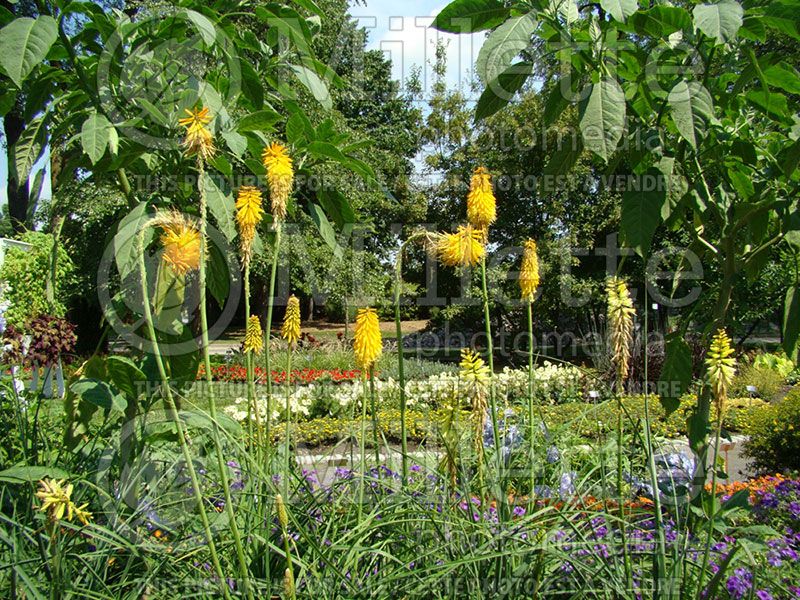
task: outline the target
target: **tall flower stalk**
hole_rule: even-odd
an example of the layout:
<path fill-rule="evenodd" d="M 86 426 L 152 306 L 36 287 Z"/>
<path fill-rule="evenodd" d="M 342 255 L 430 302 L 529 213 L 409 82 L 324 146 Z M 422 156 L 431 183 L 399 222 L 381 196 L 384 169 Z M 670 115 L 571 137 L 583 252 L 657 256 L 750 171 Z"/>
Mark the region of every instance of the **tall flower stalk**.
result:
<path fill-rule="evenodd" d="M 484 426 L 487 409 L 486 399 L 491 373 L 482 358 L 470 349 L 461 349 L 460 378 L 464 383 L 471 400 L 473 432 L 472 433 L 473 445 L 476 456 L 478 487 L 481 492 L 482 498 L 486 499 L 487 495 L 485 484 L 484 455 Z"/>
<path fill-rule="evenodd" d="M 282 495 L 278 494 L 275 500 L 277 516 L 281 531 L 284 544 L 284 549 L 286 564 L 283 583 L 284 585 L 284 597 L 290 600 L 295 600 L 296 593 L 291 553 L 290 541 L 288 529 L 288 512 Z"/>
<path fill-rule="evenodd" d="M 624 383 L 628 376 L 633 338 L 633 328 L 635 312 L 631 295 L 625 281 L 618 277 L 611 277 L 606 281 L 607 303 L 607 320 L 608 332 L 616 378 L 615 394 L 617 403 L 616 441 L 617 447 L 617 462 L 616 479 L 620 524 L 624 540 L 625 527 L 623 475 L 623 408 L 621 396 Z M 628 551 L 627 545 L 623 545 L 626 579 L 630 578 Z M 657 481 L 653 488 L 657 496 Z M 646 426 L 649 431 L 649 422 Z M 648 452 L 652 453 L 649 447 Z"/>
<path fill-rule="evenodd" d="M 243 268 L 245 307 L 245 313 L 248 317 L 245 345 L 245 357 L 247 373 L 248 411 L 253 413 L 256 425 L 255 441 L 257 458 L 260 458 L 260 453 L 264 446 L 262 437 L 263 433 L 258 406 L 256 404 L 254 368 L 254 356 L 262 350 L 261 335 L 261 326 L 257 316 L 252 316 L 250 308 L 251 297 L 250 282 L 250 267 L 252 256 L 252 249 L 257 227 L 264 215 L 261 193 L 257 188 L 249 186 L 242 186 L 239 191 L 236 203 L 236 220 L 239 228 L 240 238 L 240 252 Z M 258 341 L 255 340 L 256 331 L 257 326 Z M 248 426 L 252 427 L 251 419 Z"/>
<path fill-rule="evenodd" d="M 286 387 L 285 408 L 285 437 L 284 460 L 284 493 L 288 499 L 291 458 L 290 453 L 291 448 L 290 443 L 292 421 L 291 416 L 291 376 L 292 354 L 301 334 L 301 318 L 299 301 L 293 294 L 288 301 L 283 323 L 281 330 L 281 337 L 287 341 L 286 377 L 285 382 Z"/>
<path fill-rule="evenodd" d="M 146 266 L 144 257 L 145 245 L 145 234 L 148 228 L 154 224 L 167 225 L 162 221 L 154 219 L 144 225 L 138 234 L 137 239 L 140 276 L 140 284 L 146 328 L 150 339 L 153 354 L 161 381 L 165 401 L 169 415 L 174 424 L 186 468 L 188 472 L 201 523 L 211 559 L 212 565 L 224 597 L 230 599 L 230 592 L 226 583 L 207 513 L 204 499 L 191 454 L 188 447 L 182 422 L 177 410 L 165 366 L 161 355 L 160 348 L 155 329 L 153 316 L 150 306 Z"/>
<path fill-rule="evenodd" d="M 211 122 L 211 115 L 206 107 L 192 113 L 185 119 L 181 120 L 181 124 L 187 129 L 184 145 L 187 155 L 195 155 L 198 174 L 197 182 L 200 202 L 199 242 L 199 310 L 203 359 L 205 370 L 209 402 L 209 412 L 212 423 L 215 452 L 225 500 L 225 510 L 228 517 L 236 551 L 244 592 L 248 598 L 253 598 L 249 576 L 249 570 L 233 505 L 228 476 L 227 465 L 220 440 L 220 431 L 214 395 L 209 347 L 207 310 L 206 263 L 208 255 L 207 241 L 207 204 L 205 180 L 205 161 L 212 157 L 215 151 L 212 133 L 205 127 Z M 148 298 L 144 294 L 144 303 L 149 313 Z M 143 285 L 146 289 L 146 278 Z M 193 486 L 198 487 L 193 480 Z"/>
<path fill-rule="evenodd" d="M 400 245 L 395 263 L 394 300 L 395 312 L 395 325 L 397 344 L 398 378 L 400 389 L 401 447 L 401 469 L 403 480 L 402 485 L 406 487 L 409 477 L 407 431 L 407 401 L 405 383 L 402 324 L 401 315 L 401 307 L 403 278 L 402 274 L 403 268 L 403 255 L 407 245 L 421 239 L 429 252 L 435 251 L 437 236 L 426 231 L 418 231 L 413 233 L 405 242 Z"/>
<path fill-rule="evenodd" d="M 467 217 L 469 222 L 468 226 L 480 236 L 482 250 L 479 259 L 481 270 L 481 285 L 483 301 L 485 333 L 487 340 L 487 356 L 490 374 L 489 389 L 489 406 L 492 425 L 494 446 L 497 460 L 499 480 L 502 480 L 503 465 L 500 448 L 500 441 L 497 416 L 496 397 L 493 380 L 494 368 L 494 354 L 490 315 L 489 297 L 486 270 L 486 256 L 485 245 L 488 241 L 489 227 L 496 219 L 496 200 L 490 174 L 486 168 L 479 166 L 474 171 L 471 179 L 469 192 L 467 198 Z"/>
<path fill-rule="evenodd" d="M 270 423 L 272 411 L 272 396 L 271 353 L 270 341 L 271 337 L 276 277 L 282 238 L 282 225 L 286 217 L 288 200 L 292 192 L 294 177 L 293 163 L 286 147 L 279 143 L 274 143 L 264 148 L 262 155 L 262 161 L 266 169 L 271 206 L 271 212 L 275 234 L 267 304 L 267 312 L 265 328 L 264 363 L 267 391 L 267 412 L 266 435 L 268 447 L 271 443 Z"/>
<path fill-rule="evenodd" d="M 712 497 L 710 520 L 714 522 L 716 508 L 717 462 L 719 454 L 722 425 L 726 408 L 728 390 L 732 384 L 736 369 L 736 361 L 731 341 L 724 329 L 719 329 L 713 338 L 705 360 L 707 378 L 707 382 L 711 390 L 717 414 L 712 471 L 711 491 Z M 712 541 L 713 523 L 709 523 L 707 537 L 700 573 L 701 582 L 708 565 Z M 698 588 L 697 599 L 702 597 L 703 587 L 701 583 Z"/>
<path fill-rule="evenodd" d="M 534 455 L 535 449 L 534 434 L 534 367 L 533 328 L 533 314 L 532 307 L 540 281 L 537 247 L 535 240 L 525 240 L 524 249 L 519 279 L 520 288 L 522 300 L 526 302 L 528 333 L 528 409 L 529 431 L 530 489 L 530 498 L 533 498 L 535 486 L 535 466 Z"/>
<path fill-rule="evenodd" d="M 357 364 L 362 371 L 364 377 L 374 378 L 374 366 L 382 352 L 382 339 L 377 312 L 371 308 L 363 308 L 358 311 L 356 319 L 354 334 L 354 352 Z M 359 520 L 362 512 L 364 492 L 364 479 L 366 475 L 366 455 L 365 448 L 366 426 L 366 403 L 367 399 L 366 380 L 364 378 L 362 385 L 362 412 L 360 446 L 360 468 L 361 472 L 359 492 Z M 375 392 L 374 383 L 370 387 L 370 397 L 373 425 L 373 439 L 376 449 L 376 462 L 379 462 L 379 447 L 377 441 L 377 416 L 375 410 Z"/>

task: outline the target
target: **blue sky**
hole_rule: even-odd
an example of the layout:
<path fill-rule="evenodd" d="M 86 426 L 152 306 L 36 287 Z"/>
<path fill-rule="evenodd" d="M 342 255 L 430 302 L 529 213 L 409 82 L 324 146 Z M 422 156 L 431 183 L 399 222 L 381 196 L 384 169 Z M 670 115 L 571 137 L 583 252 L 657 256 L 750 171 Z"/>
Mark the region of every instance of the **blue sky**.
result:
<path fill-rule="evenodd" d="M 368 0 L 366 6 L 351 5 L 351 14 L 369 33 L 369 48 L 381 50 L 393 62 L 393 77 L 404 84 L 416 66 L 422 68 L 423 93 L 429 92 L 433 81 L 431 64 L 435 57 L 434 53 L 437 40 L 442 39 L 447 43 L 448 55 L 447 80 L 449 87 L 459 87 L 468 92 L 473 64 L 484 38 L 484 34 L 464 35 L 443 34 L 430 27 L 433 17 L 447 4 L 447 0 L 404 0 L 397 2 L 382 0 Z M 4 152 L 0 160 L 0 205 L 5 205 L 7 200 L 6 187 L 7 167 Z M 50 198 L 50 177 L 45 177 L 41 198 Z M 42 165 L 47 163 L 48 158 L 46 154 L 34 167 L 31 178 Z"/>
<path fill-rule="evenodd" d="M 422 67 L 424 89 L 429 91 L 432 80 L 432 68 L 430 64 L 435 58 L 434 52 L 437 39 L 442 39 L 447 43 L 448 55 L 447 81 L 450 87 L 461 87 L 465 92 L 469 91 L 472 66 L 485 37 L 483 32 L 471 35 L 458 35 L 444 34 L 429 27 L 434 17 L 447 4 L 447 0 L 404 0 L 400 2 L 390 2 L 386 0 L 368 0 L 366 6 L 351 5 L 351 14 L 369 33 L 369 48 L 382 50 L 393 63 L 393 77 L 403 83 L 411 73 L 414 66 Z"/>

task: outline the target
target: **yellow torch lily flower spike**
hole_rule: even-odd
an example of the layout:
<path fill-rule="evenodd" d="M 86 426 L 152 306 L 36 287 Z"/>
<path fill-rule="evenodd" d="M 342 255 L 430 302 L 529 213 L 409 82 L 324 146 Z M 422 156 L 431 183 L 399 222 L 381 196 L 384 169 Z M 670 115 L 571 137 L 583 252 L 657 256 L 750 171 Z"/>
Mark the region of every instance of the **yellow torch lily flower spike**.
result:
<path fill-rule="evenodd" d="M 540 281 L 537 248 L 535 240 L 525 240 L 522 262 L 519 279 L 519 283 L 521 291 L 522 299 L 533 303 Z"/>
<path fill-rule="evenodd" d="M 489 226 L 496 220 L 496 199 L 493 190 L 491 176 L 485 167 L 477 167 L 474 172 L 471 179 L 470 188 L 467 198 L 467 217 L 469 221 L 475 228 L 483 231 L 487 231 Z"/>
<path fill-rule="evenodd" d="M 482 242 L 483 236 L 482 231 L 474 229 L 472 225 L 460 226 L 455 233 L 440 234 L 436 247 L 436 251 L 440 261 L 446 266 L 455 267 L 460 266 L 464 267 L 477 265 L 485 254 L 485 248 Z"/>
<path fill-rule="evenodd" d="M 200 261 L 200 232 L 196 225 L 182 214 L 174 211 L 160 213 L 155 217 L 152 223 L 163 230 L 160 241 L 163 248 L 162 261 L 178 276 L 182 276 L 191 271 L 199 269 Z"/>
<path fill-rule="evenodd" d="M 72 501 L 71 496 L 73 489 L 73 485 L 63 480 L 44 479 L 39 482 L 39 489 L 36 493 L 36 497 L 42 502 L 40 511 L 47 513 L 49 520 L 54 523 L 64 518 L 71 522 L 76 517 L 84 526 L 91 520 L 92 514 L 86 510 L 88 503 L 77 507 Z"/>
<path fill-rule="evenodd" d="M 612 277 L 607 280 L 606 288 L 608 301 L 607 312 L 607 318 L 610 340 L 619 383 L 624 382 L 628 375 L 631 353 L 631 346 L 633 339 L 633 319 L 635 311 L 630 293 L 624 280 L 618 277 Z"/>
<path fill-rule="evenodd" d="M 479 388 L 485 388 L 489 382 L 490 372 L 484 361 L 478 354 L 467 348 L 461 349 L 460 375 L 462 379 L 470 385 Z"/>
<path fill-rule="evenodd" d="M 183 144 L 184 150 L 187 155 L 198 155 L 205 160 L 212 158 L 215 152 L 212 133 L 208 130 L 207 125 L 211 122 L 212 117 L 208 108 L 204 107 L 202 108 L 193 110 L 185 109 L 186 117 L 179 119 L 179 124 L 186 129 L 186 135 Z"/>
<path fill-rule="evenodd" d="M 733 356 L 734 352 L 730 339 L 724 329 L 719 329 L 712 340 L 705 362 L 707 369 L 708 379 L 711 385 L 718 411 L 718 418 L 722 419 L 727 397 L 727 392 L 734 378 L 736 367 L 736 360 Z"/>
<path fill-rule="evenodd" d="M 250 186 L 242 186 L 239 191 L 236 203 L 236 220 L 239 228 L 241 241 L 240 248 L 243 262 L 245 265 L 249 264 L 252 254 L 252 244 L 255 237 L 256 228 L 262 219 L 264 214 L 262 206 L 262 197 L 261 192 L 258 188 Z"/>
<path fill-rule="evenodd" d="M 284 221 L 286 217 L 286 206 L 291 193 L 294 179 L 293 163 L 286 147 L 277 142 L 265 147 L 262 156 L 262 161 L 266 169 L 271 201 L 271 211 L 275 221 Z"/>
<path fill-rule="evenodd" d="M 301 322 L 300 307 L 298 298 L 292 295 L 288 300 L 284 319 L 281 330 L 281 336 L 292 346 L 297 343 L 301 335 Z"/>
<path fill-rule="evenodd" d="M 359 309 L 356 319 L 354 338 L 354 351 L 357 363 L 359 367 L 366 370 L 373 366 L 382 353 L 382 338 L 380 330 L 379 321 L 376 311 L 371 308 Z"/>
<path fill-rule="evenodd" d="M 247 323 L 243 350 L 246 354 L 248 352 L 259 353 L 263 350 L 263 335 L 259 317 L 257 316 L 250 316 Z"/>

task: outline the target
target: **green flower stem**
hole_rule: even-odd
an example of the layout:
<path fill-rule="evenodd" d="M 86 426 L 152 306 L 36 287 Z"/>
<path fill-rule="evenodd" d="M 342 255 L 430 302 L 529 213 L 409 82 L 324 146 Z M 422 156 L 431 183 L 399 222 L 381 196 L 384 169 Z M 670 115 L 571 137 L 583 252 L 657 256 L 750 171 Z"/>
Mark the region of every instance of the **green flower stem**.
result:
<path fill-rule="evenodd" d="M 361 522 L 364 498 L 364 491 L 366 472 L 366 456 L 365 447 L 366 425 L 366 417 L 367 389 L 366 378 L 362 376 L 362 412 L 360 428 L 360 438 L 359 442 L 360 456 L 359 500 L 358 509 L 358 522 Z"/>
<path fill-rule="evenodd" d="M 652 439 L 651 422 L 649 400 L 649 386 L 645 385 L 644 394 L 645 428 L 645 442 L 648 461 L 648 467 L 653 493 L 653 507 L 657 534 L 658 550 L 654 555 L 654 568 L 657 587 L 665 576 L 666 566 L 666 544 L 658 484 L 658 478 Z M 647 289 L 645 284 L 644 309 L 644 376 L 645 384 L 648 380 L 648 372 L 649 358 L 647 352 L 647 344 L 649 319 Z M 654 598 L 658 593 L 658 588 L 654 593 Z"/>
<path fill-rule="evenodd" d="M 490 319 L 489 300 L 486 271 L 486 260 L 485 257 L 481 260 L 481 278 L 482 286 L 485 329 L 487 340 L 488 363 L 490 371 L 490 384 L 489 389 L 490 411 L 490 416 L 493 428 L 493 439 L 496 457 L 498 465 L 498 474 L 500 481 L 502 478 L 503 466 L 500 445 L 500 441 L 496 408 L 494 376 L 493 344 Z M 502 498 L 497 497 L 497 501 L 500 502 Z M 501 495 L 504 490 L 500 489 Z M 505 501 L 501 504 L 505 505 Z"/>
<path fill-rule="evenodd" d="M 267 315 L 264 336 L 264 362 L 267 392 L 267 415 L 265 427 L 266 437 L 266 446 L 268 453 L 272 443 L 271 434 L 272 404 L 272 381 L 270 355 L 270 346 L 276 278 L 282 235 L 282 223 L 279 221 L 275 223 L 275 238 L 272 261 L 269 289 L 267 301 Z"/>
<path fill-rule="evenodd" d="M 370 408 L 372 417 L 373 441 L 375 448 L 375 453 L 376 467 L 380 466 L 380 449 L 378 437 L 378 424 L 376 406 L 376 394 L 374 380 L 374 365 L 371 365 L 369 369 Z"/>
<path fill-rule="evenodd" d="M 154 356 L 164 390 L 165 398 L 168 410 L 177 432 L 179 443 L 192 485 L 193 494 L 197 504 L 201 522 L 211 557 L 212 564 L 219 582 L 223 596 L 229 600 L 231 597 L 219 559 L 210 526 L 200 485 L 186 441 L 184 430 L 174 402 L 169 381 L 161 355 L 154 325 L 153 317 L 149 303 L 146 266 L 144 258 L 144 236 L 146 226 L 138 233 L 139 252 L 140 282 L 146 325 L 151 342 Z"/>
<path fill-rule="evenodd" d="M 402 277 L 402 258 L 405 244 L 401 244 L 396 261 L 395 268 L 395 284 L 394 297 L 398 363 L 398 375 L 400 390 L 400 400 L 402 471 L 402 484 L 404 488 L 407 484 L 409 471 L 408 464 L 407 429 L 406 415 L 407 409 L 407 401 L 405 389 L 404 359 L 402 342 L 403 338 L 402 332 L 400 304 L 401 299 Z"/>
<path fill-rule="evenodd" d="M 285 384 L 286 386 L 286 391 L 285 442 L 285 447 L 284 468 L 285 472 L 283 480 L 284 494 L 284 498 L 288 501 L 291 458 L 290 451 L 290 432 L 292 420 L 290 403 L 291 395 L 291 379 L 290 375 L 291 371 L 293 344 L 290 343 L 287 349 L 286 374 Z"/>
<path fill-rule="evenodd" d="M 256 460 L 261 465 L 261 452 L 263 448 L 263 434 L 260 416 L 256 400 L 254 377 L 253 352 L 246 352 L 245 357 L 247 373 L 248 415 L 248 432 L 250 436 L 251 444 L 255 438 L 256 452 Z M 244 267 L 244 285 L 245 315 L 246 323 L 249 323 L 250 313 L 250 265 L 248 260 Z M 255 420 L 256 430 L 256 434 L 254 439 L 252 429 L 253 417 Z"/>
<path fill-rule="evenodd" d="M 716 516 L 716 501 L 717 467 L 716 465 L 719 454 L 722 424 L 723 418 L 722 411 L 719 411 L 717 418 L 717 425 L 715 429 L 715 437 L 713 459 L 712 465 L 711 492 L 712 499 L 711 506 L 711 513 L 709 517 L 708 531 L 704 551 L 703 558 L 698 578 L 698 587 L 696 597 L 699 600 L 702 598 L 704 576 L 709 564 L 711 546 L 713 541 L 712 536 L 714 531 L 713 522 Z"/>
<path fill-rule="evenodd" d="M 198 184 L 200 199 L 200 248 L 199 281 L 199 311 L 201 326 L 202 351 L 209 397 L 209 412 L 212 423 L 215 452 L 225 499 L 225 510 L 228 517 L 236 551 L 243 588 L 248 599 L 253 599 L 249 576 L 249 570 L 233 505 L 228 476 L 227 465 L 220 440 L 220 431 L 213 389 L 208 332 L 206 275 L 207 239 L 207 203 L 205 191 L 205 172 L 203 160 L 198 157 Z"/>
<path fill-rule="evenodd" d="M 529 298 L 527 305 L 528 339 L 529 346 L 528 353 L 528 365 L 529 369 L 528 394 L 529 442 L 530 478 L 529 505 L 529 510 L 533 505 L 533 501 L 535 485 L 535 464 L 534 420 L 534 367 L 532 302 Z"/>

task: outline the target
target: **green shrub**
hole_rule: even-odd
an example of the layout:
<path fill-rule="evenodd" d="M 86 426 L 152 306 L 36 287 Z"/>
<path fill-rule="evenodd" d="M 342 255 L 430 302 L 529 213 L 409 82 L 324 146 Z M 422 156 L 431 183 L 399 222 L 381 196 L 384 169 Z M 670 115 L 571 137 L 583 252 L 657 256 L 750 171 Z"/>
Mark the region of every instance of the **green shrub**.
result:
<path fill-rule="evenodd" d="M 800 469 L 800 389 L 794 389 L 781 402 L 769 406 L 759 413 L 750 427 L 750 438 L 745 444 L 745 456 L 751 459 L 754 467 L 760 472 L 778 472 Z"/>
<path fill-rule="evenodd" d="M 735 377 L 730 392 L 730 397 L 745 397 L 750 395 L 746 386 L 755 386 L 758 396 L 766 400 L 772 400 L 781 390 L 785 383 L 786 376 L 779 371 L 771 367 L 764 364 L 755 363 L 743 366 Z"/>
<path fill-rule="evenodd" d="M 757 367 L 767 367 L 779 373 L 782 377 L 787 378 L 795 369 L 795 363 L 783 353 L 771 353 L 767 354 L 760 354 L 756 356 L 752 364 Z"/>
<path fill-rule="evenodd" d="M 72 284 L 74 265 L 63 247 L 59 246 L 56 277 L 58 282 L 55 300 L 52 306 L 46 300 L 46 285 L 50 274 L 53 239 L 52 235 L 38 232 L 27 232 L 21 236 L 20 240 L 33 246 L 28 252 L 17 248 L 10 248 L 6 253 L 3 265 L 0 269 L 0 278 L 9 285 L 4 295 L 11 305 L 5 315 L 8 323 L 23 330 L 32 319 L 42 314 L 48 314 L 62 318 L 66 310 L 65 302 L 68 298 Z"/>

